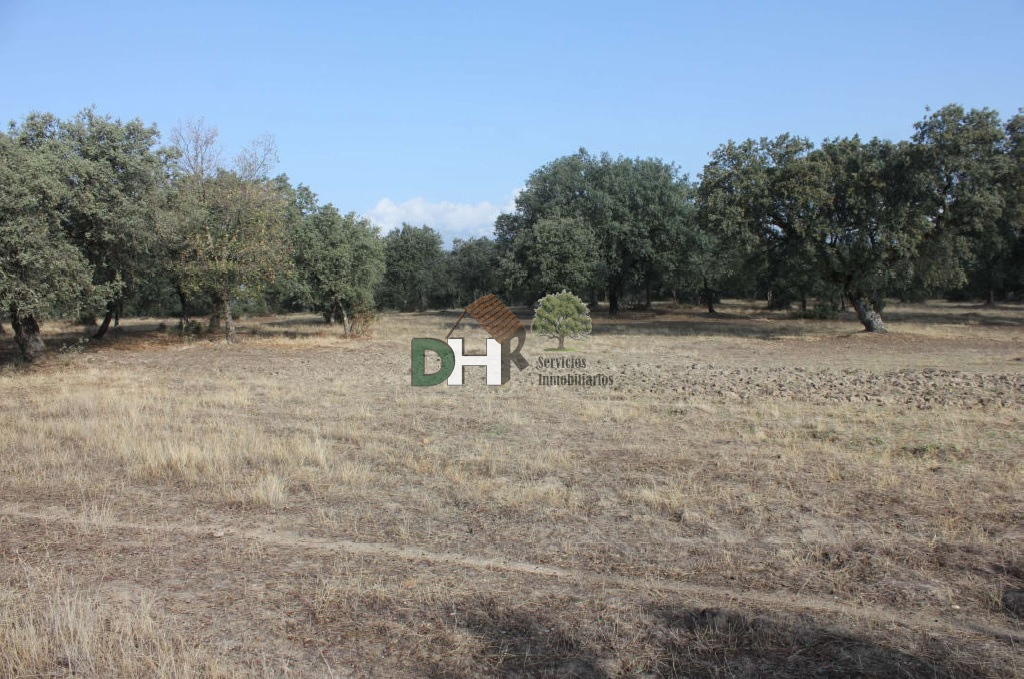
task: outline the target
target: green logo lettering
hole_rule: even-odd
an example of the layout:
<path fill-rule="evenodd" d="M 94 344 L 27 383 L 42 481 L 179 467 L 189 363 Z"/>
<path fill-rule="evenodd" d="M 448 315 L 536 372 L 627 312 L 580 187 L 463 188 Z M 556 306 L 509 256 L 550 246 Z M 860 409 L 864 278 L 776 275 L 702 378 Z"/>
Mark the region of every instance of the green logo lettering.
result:
<path fill-rule="evenodd" d="M 411 344 L 411 386 L 434 386 L 446 380 L 452 373 L 455 367 L 455 356 L 453 350 L 443 341 L 431 338 L 414 338 Z M 432 351 L 441 358 L 441 367 L 437 372 L 430 374 L 425 374 L 425 351 Z"/>

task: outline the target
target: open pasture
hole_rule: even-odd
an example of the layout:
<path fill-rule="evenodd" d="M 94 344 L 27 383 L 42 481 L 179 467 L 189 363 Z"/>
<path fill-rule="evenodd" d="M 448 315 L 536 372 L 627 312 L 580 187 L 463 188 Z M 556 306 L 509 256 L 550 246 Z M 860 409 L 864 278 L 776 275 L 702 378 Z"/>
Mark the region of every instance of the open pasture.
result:
<path fill-rule="evenodd" d="M 942 304 L 891 306 L 888 335 L 860 334 L 856 320 L 802 321 L 734 302 L 714 318 L 688 307 L 594 319 L 593 335 L 572 354 L 547 354 L 531 339 L 523 351 L 531 366 L 502 387 L 485 387 L 482 369 L 468 369 L 465 387 L 410 388 L 409 344 L 412 337 L 444 337 L 458 313 L 386 314 L 363 338 L 347 340 L 309 316 L 242 320 L 237 345 L 154 330 L 156 322 L 134 321 L 107 346 L 75 345 L 72 327 L 49 343 L 71 345 L 40 367 L 6 366 L 0 374 L 6 404 L 0 422 L 0 676 L 635 677 L 690 676 L 1024 676 L 1024 625 L 1002 605 L 1004 593 L 1024 588 L 1024 308 Z M 609 387 L 541 386 L 537 375 L 569 372 L 610 376 Z M 583 370 L 538 370 L 535 359 L 560 355 L 586 358 Z M 466 320 L 455 333 L 482 351 L 484 333 Z"/>

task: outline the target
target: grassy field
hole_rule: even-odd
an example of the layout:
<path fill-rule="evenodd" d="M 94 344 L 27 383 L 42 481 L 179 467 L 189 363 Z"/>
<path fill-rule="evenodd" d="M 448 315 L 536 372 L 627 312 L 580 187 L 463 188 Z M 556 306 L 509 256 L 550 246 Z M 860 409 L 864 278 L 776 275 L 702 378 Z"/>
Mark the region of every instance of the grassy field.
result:
<path fill-rule="evenodd" d="M 581 370 L 537 369 L 545 345 L 529 340 L 523 352 L 532 364 L 503 387 L 485 387 L 482 369 L 468 369 L 465 387 L 410 388 L 410 338 L 444 337 L 458 313 L 386 315 L 362 338 L 347 340 L 309 316 L 243 320 L 237 345 L 156 329 L 156 321 L 133 321 L 111 342 L 79 344 L 74 327 L 55 328 L 47 364 L 0 368 L 5 407 L 0 414 L 0 676 L 582 677 L 743 676 L 1024 677 L 1024 625 L 1000 603 L 1004 593 L 1024 586 L 1024 306 L 893 305 L 887 335 L 861 334 L 855 320 L 801 321 L 734 302 L 715 318 L 688 308 L 595 318 L 592 338 L 568 356 L 587 359 Z M 539 376 L 569 373 L 610 376 L 610 387 L 541 386 Z M 482 352 L 485 333 L 464 320 L 455 334 Z"/>

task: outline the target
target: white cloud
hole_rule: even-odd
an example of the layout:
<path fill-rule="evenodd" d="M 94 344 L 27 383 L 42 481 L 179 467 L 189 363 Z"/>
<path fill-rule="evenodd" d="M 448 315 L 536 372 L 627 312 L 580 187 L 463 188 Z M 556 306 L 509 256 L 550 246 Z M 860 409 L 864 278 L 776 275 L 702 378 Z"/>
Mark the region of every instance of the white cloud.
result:
<path fill-rule="evenodd" d="M 455 203 L 447 201 L 431 202 L 424 198 L 416 197 L 397 204 L 389 198 L 382 198 L 366 215 L 372 222 L 381 227 L 384 234 L 395 228 L 400 228 L 403 222 L 417 227 L 426 224 L 441 234 L 447 246 L 456 238 L 466 239 L 480 236 L 493 237 L 493 229 L 495 218 L 503 212 L 511 212 L 515 208 L 514 199 L 518 189 L 504 205 L 496 205 L 488 201 L 473 204 Z"/>

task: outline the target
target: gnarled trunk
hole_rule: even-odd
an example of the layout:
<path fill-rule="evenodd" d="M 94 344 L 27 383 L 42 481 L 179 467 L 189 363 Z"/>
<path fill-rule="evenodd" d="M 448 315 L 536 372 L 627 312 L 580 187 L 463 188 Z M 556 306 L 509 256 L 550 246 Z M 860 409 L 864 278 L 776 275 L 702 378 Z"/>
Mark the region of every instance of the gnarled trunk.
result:
<path fill-rule="evenodd" d="M 343 324 L 343 329 L 345 337 L 349 336 L 351 332 L 351 321 L 343 303 L 337 300 L 333 300 L 330 304 L 327 311 L 323 312 L 325 320 L 329 325 L 333 325 L 340 320 Z"/>
<path fill-rule="evenodd" d="M 103 338 L 108 330 L 113 319 L 117 316 L 118 302 L 114 301 L 107 303 L 107 310 L 103 320 L 93 338 L 98 340 Z"/>
<path fill-rule="evenodd" d="M 100 325 L 96 333 L 94 333 L 93 338 L 97 340 L 102 339 L 105 335 L 110 325 L 113 315 L 112 309 L 108 305 L 108 309 L 101 324 Z"/>
<path fill-rule="evenodd" d="M 11 323 L 15 336 L 15 341 L 25 361 L 33 362 L 45 356 L 46 350 L 38 323 L 32 314 L 23 315 L 16 305 L 12 304 L 10 309 Z"/>
<path fill-rule="evenodd" d="M 862 293 L 852 292 L 848 294 L 849 299 L 855 310 L 860 321 L 864 325 L 866 332 L 881 333 L 885 333 L 887 330 L 882 319 L 880 312 L 876 309 L 875 305 L 867 296 Z"/>
<path fill-rule="evenodd" d="M 232 314 L 230 302 L 226 295 L 221 300 L 221 310 L 223 318 L 225 333 L 225 338 L 227 342 L 234 342 L 236 338 L 236 330 Z"/>
<path fill-rule="evenodd" d="M 337 304 L 341 314 L 341 318 L 343 322 L 344 333 L 345 337 L 349 336 L 351 332 L 351 322 L 343 303 L 339 302 Z"/>

